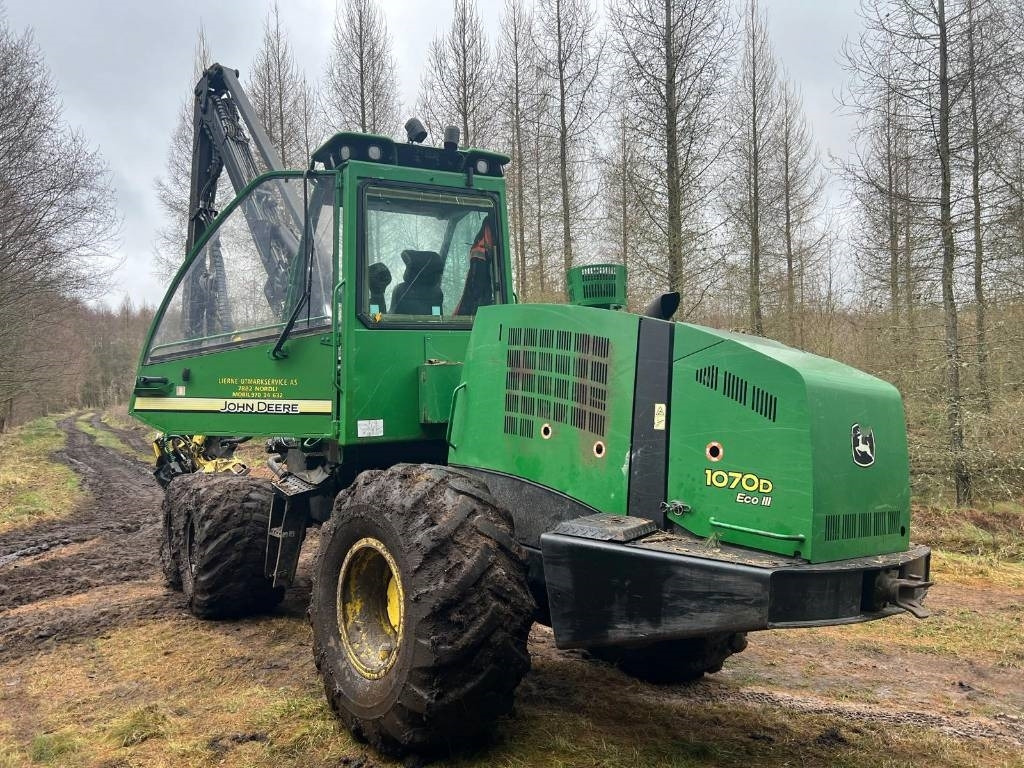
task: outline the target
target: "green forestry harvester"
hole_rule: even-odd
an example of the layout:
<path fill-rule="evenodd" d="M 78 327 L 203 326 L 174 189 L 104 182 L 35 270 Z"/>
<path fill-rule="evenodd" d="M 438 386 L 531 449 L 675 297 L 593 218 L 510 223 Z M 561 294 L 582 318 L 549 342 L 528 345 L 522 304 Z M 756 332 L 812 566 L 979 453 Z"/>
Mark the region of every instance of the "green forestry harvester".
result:
<path fill-rule="evenodd" d="M 643 316 L 625 311 L 623 268 L 592 264 L 569 272 L 570 305 L 519 304 L 513 294 L 503 167 L 507 156 L 458 146 L 457 130 L 446 130 L 442 147 L 427 146 L 418 120 L 407 123 L 409 141 L 340 132 L 314 152 L 306 171 L 284 170 L 232 71 L 215 64 L 197 85 L 188 254 L 157 314 L 141 357 L 131 408 L 135 416 L 158 430 L 156 478 L 165 486 L 163 562 L 166 577 L 201 618 L 238 616 L 274 607 L 294 578 L 305 533 L 320 527 L 310 609 L 316 662 L 333 708 L 353 731 L 382 750 L 430 752 L 475 736 L 511 707 L 515 689 L 528 668 L 527 633 L 534 620 L 550 625 L 558 648 L 583 648 L 646 680 L 669 682 L 695 679 L 745 647 L 747 631 L 860 622 L 908 611 L 920 618 L 929 576 L 929 550 L 909 543 L 908 455 L 901 398 L 892 386 L 854 369 L 765 339 L 671 321 L 678 295 L 659 296 Z M 250 472 L 233 454 L 240 441 L 267 437 L 268 469 Z M 217 215 L 214 205 L 220 171 L 226 170 L 238 195 Z"/>

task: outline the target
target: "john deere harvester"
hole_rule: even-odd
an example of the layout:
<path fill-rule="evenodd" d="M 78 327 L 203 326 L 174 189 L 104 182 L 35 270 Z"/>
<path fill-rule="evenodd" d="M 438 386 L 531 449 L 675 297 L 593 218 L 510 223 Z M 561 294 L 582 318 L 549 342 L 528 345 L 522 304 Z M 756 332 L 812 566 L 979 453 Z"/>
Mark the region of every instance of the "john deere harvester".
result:
<path fill-rule="evenodd" d="M 568 274 L 570 305 L 517 304 L 512 285 L 503 155 L 461 147 L 451 128 L 440 147 L 427 146 L 418 120 L 407 123 L 409 141 L 340 132 L 315 152 L 306 171 L 284 171 L 231 70 L 214 65 L 197 85 L 189 253 L 159 309 L 141 357 L 131 412 L 163 433 L 156 443 L 158 480 L 165 485 L 163 563 L 169 584 L 184 591 L 193 614 L 211 619 L 272 609 L 293 579 L 306 532 L 320 527 L 310 610 L 317 664 L 333 709 L 355 733 L 388 752 L 438 750 L 480 734 L 512 705 L 515 688 L 528 669 L 527 634 L 533 620 L 551 625 L 559 648 L 584 648 L 645 679 L 673 683 L 716 671 L 752 630 L 857 623 L 908 611 L 919 617 L 929 582 L 929 550 L 909 544 L 908 458 L 902 403 L 895 388 L 855 369 L 768 340 L 669 320 L 679 297 L 659 296 L 644 316 L 625 311 L 624 269 L 608 265 L 584 266 Z M 265 437 L 269 470 L 252 471 L 233 456 L 238 443 Z M 224 168 L 238 195 L 217 214 L 214 198 Z"/>

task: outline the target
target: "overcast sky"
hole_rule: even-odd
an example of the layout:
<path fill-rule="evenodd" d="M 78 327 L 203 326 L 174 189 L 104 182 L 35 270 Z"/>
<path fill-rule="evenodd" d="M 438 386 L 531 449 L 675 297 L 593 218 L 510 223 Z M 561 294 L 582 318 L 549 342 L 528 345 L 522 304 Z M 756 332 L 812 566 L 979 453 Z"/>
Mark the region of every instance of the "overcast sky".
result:
<path fill-rule="evenodd" d="M 199 26 L 204 26 L 214 60 L 241 70 L 242 79 L 262 40 L 262 25 L 270 0 L 178 0 L 174 3 L 143 0 L 6 0 L 6 16 L 14 29 L 32 28 L 63 100 L 66 122 L 83 130 L 90 142 L 99 148 L 112 172 L 123 222 L 119 256 L 124 261 L 106 300 L 115 307 L 127 293 L 136 303 L 159 303 L 166 283 L 151 267 L 156 231 L 163 219 L 154 191 L 154 180 L 164 173 L 168 144 L 182 101 L 191 95 L 192 57 Z M 823 154 L 846 155 L 850 121 L 835 112 L 835 96 L 845 77 L 836 59 L 844 39 L 858 33 L 857 0 L 763 0 L 777 56 L 803 90 L 805 107 Z M 393 39 L 405 112 L 411 114 L 430 37 L 449 25 L 450 1 L 385 0 L 383 4 Z M 301 67 L 316 80 L 328 59 L 334 10 L 334 0 L 280 0 L 281 16 Z M 479 9 L 493 41 L 497 31 L 502 0 L 479 0 Z"/>

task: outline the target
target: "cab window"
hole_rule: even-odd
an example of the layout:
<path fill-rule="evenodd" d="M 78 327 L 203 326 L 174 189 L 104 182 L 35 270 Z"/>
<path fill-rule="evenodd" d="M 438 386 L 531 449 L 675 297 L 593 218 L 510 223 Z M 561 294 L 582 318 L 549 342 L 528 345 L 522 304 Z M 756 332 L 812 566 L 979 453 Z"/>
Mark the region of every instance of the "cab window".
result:
<path fill-rule="evenodd" d="M 220 220 L 183 275 L 154 332 L 147 359 L 152 360 L 275 337 L 279 333 L 301 299 L 310 280 L 310 298 L 294 327 L 294 332 L 326 326 L 331 323 L 331 301 L 333 216 L 332 177 L 313 178 L 307 193 L 313 248 L 312 268 L 307 272 L 302 252 L 302 179 L 267 179 L 250 190 L 245 198 Z"/>
<path fill-rule="evenodd" d="M 500 279 L 501 270 L 497 260 L 497 207 L 493 197 L 481 193 L 375 186 L 368 186 L 364 193 L 364 238 L 360 313 L 368 324 L 381 326 L 416 323 L 468 326 L 479 307 L 501 302 Z"/>

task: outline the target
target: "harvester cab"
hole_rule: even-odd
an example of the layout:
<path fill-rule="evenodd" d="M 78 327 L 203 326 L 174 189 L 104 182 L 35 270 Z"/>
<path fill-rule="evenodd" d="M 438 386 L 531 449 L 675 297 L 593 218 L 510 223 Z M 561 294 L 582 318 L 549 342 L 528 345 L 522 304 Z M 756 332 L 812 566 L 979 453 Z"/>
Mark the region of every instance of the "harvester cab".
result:
<path fill-rule="evenodd" d="M 196 616 L 222 618 L 271 609 L 294 578 L 307 530 L 320 527 L 310 607 L 315 659 L 333 707 L 355 732 L 386 752 L 431 752 L 486 728 L 511 707 L 515 688 L 530 665 L 525 643 L 532 620 L 549 623 L 559 648 L 581 647 L 646 680 L 679 682 L 715 672 L 754 630 L 860 622 L 907 611 L 922 617 L 929 576 L 929 550 L 910 544 L 908 463 L 902 404 L 894 387 L 846 366 L 764 339 L 671 321 L 679 295 L 659 295 L 642 315 L 626 311 L 625 269 L 616 265 L 584 265 L 566 275 L 570 304 L 517 304 L 513 293 L 502 154 L 458 147 L 457 132 L 446 131 L 443 147 L 424 146 L 422 125 L 409 121 L 409 141 L 340 132 L 315 151 L 306 170 L 283 170 L 232 72 L 217 65 L 205 72 L 197 90 L 189 253 L 158 312 L 142 355 L 132 405 L 134 416 L 158 429 L 156 478 L 164 485 L 162 564 L 169 585 L 183 590 Z M 268 472 L 250 472 L 233 457 L 235 447 L 251 437 L 266 437 Z M 215 197 L 221 168 L 227 169 L 237 196 L 217 215 Z"/>

